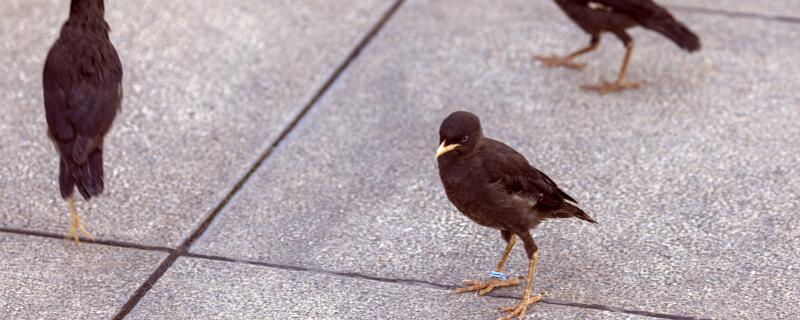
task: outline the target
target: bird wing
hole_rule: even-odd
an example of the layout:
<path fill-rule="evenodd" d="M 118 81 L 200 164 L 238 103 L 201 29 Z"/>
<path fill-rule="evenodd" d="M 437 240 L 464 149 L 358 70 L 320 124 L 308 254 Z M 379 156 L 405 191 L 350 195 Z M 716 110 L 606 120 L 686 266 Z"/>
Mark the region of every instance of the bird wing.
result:
<path fill-rule="evenodd" d="M 670 39 L 680 47 L 686 51 L 693 52 L 700 49 L 701 45 L 699 37 L 685 25 L 674 18 L 669 11 L 650 0 L 591 0 L 592 3 L 599 4 L 605 8 L 624 15 L 632 19 L 644 27 L 660 33 Z"/>
<path fill-rule="evenodd" d="M 650 20 L 667 18 L 672 19 L 672 15 L 664 8 L 650 0 L 590 0 L 590 1 L 601 5 L 614 11 L 625 15 L 644 25 Z"/>
<path fill-rule="evenodd" d="M 524 157 L 510 147 L 496 140 L 487 139 L 487 145 L 486 152 L 491 153 L 491 161 L 485 161 L 483 165 L 488 174 L 491 183 L 499 185 L 507 194 L 525 197 L 535 201 L 537 207 L 558 208 L 562 206 L 565 200 L 576 202 L 573 198 L 561 190 L 552 179 L 542 172 L 530 165 Z"/>
<path fill-rule="evenodd" d="M 47 121 L 51 135 L 62 153 L 78 164 L 85 163 L 91 153 L 102 140 L 103 135 L 108 131 L 118 110 L 122 96 L 121 83 L 121 68 L 107 68 L 99 67 L 92 70 L 95 74 L 86 74 L 86 68 L 79 69 L 67 59 L 61 50 L 55 49 L 48 56 L 45 65 L 43 78 L 44 100 Z M 115 51 L 109 64 L 121 65 Z M 120 70 L 118 75 L 114 70 Z"/>

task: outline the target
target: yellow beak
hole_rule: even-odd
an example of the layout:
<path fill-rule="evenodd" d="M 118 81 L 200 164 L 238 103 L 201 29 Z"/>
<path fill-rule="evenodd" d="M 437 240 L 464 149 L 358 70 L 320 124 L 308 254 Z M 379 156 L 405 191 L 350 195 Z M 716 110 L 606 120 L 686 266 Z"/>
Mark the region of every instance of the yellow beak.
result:
<path fill-rule="evenodd" d="M 437 158 L 442 155 L 460 146 L 460 144 L 453 144 L 445 146 L 445 142 L 443 141 L 441 145 L 438 148 L 436 152 L 436 156 Z"/>

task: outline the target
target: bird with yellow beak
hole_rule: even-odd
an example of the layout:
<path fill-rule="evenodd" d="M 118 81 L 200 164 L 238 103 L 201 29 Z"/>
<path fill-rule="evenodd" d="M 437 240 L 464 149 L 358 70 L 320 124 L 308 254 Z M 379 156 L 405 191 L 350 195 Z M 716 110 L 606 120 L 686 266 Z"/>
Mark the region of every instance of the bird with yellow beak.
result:
<path fill-rule="evenodd" d="M 460 146 L 460 144 L 456 143 L 448 145 L 446 145 L 446 141 L 442 141 L 441 145 L 437 148 L 436 154 L 437 158 L 442 155 Z"/>
<path fill-rule="evenodd" d="M 520 284 L 519 278 L 508 278 L 502 272 L 508 257 L 518 238 L 523 242 L 529 263 L 525 289 L 519 305 L 499 309 L 506 314 L 499 319 L 506 320 L 516 317 L 523 320 L 528 306 L 542 299 L 541 294 L 531 295 L 533 280 L 538 259 L 538 248 L 529 230 L 535 228 L 544 220 L 558 218 L 577 218 L 593 223 L 597 222 L 576 206 L 576 201 L 562 190 L 546 175 L 529 164 L 525 157 L 502 142 L 484 137 L 478 117 L 470 112 L 458 111 L 449 115 L 440 126 L 440 144 L 436 152 L 440 177 L 448 198 L 459 211 L 478 224 L 499 230 L 502 237 L 507 243 L 494 272 L 490 273 L 491 279 L 487 281 L 465 281 L 466 287 L 456 289 L 456 293 L 476 291 L 481 295 L 491 292 L 495 288 Z"/>

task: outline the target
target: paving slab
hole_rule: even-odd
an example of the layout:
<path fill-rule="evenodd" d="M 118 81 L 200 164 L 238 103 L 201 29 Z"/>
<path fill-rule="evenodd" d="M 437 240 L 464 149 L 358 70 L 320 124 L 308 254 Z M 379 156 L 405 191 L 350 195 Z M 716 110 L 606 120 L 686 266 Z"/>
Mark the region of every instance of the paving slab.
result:
<path fill-rule="evenodd" d="M 514 304 L 516 300 L 488 297 L 476 297 L 469 295 L 453 295 L 446 290 L 305 272 L 283 270 L 251 265 L 181 257 L 131 313 L 127 319 L 494 319 L 501 314 L 496 311 L 497 307 Z M 645 318 L 621 313 L 545 304 L 539 304 L 532 308 L 530 319 L 632 319 Z"/>
<path fill-rule="evenodd" d="M 111 37 L 120 54 L 125 73 L 123 110 L 106 142 L 106 194 L 84 208 L 86 224 L 96 237 L 156 245 L 177 246 L 224 196 L 257 158 L 310 99 L 392 3 L 384 0 L 320 1 L 203 1 L 191 0 L 169 1 L 144 0 L 140 1 L 109 1 L 106 17 L 112 29 Z M 10 0 L 0 3 L 4 18 L 0 25 L 0 73 L 5 74 L 0 83 L 4 93 L 0 98 L 4 111 L 0 116 L 0 193 L 7 195 L 0 200 L 0 226 L 64 233 L 68 222 L 65 206 L 57 193 L 57 156 L 47 137 L 41 94 L 41 72 L 45 56 L 67 15 L 69 1 L 51 0 Z"/>
<path fill-rule="evenodd" d="M 723 11 L 731 13 L 752 14 L 777 17 L 783 17 L 800 18 L 800 2 L 792 0 L 759 1 L 737 0 L 658 0 L 657 2 L 663 5 L 670 6 L 681 6 Z M 677 12 L 680 16 L 683 13 Z"/>
<path fill-rule="evenodd" d="M 149 276 L 166 256 L 166 253 L 88 244 L 79 246 L 60 240 L 29 236 L 0 233 L 0 313 L 4 319 L 110 319 L 126 302 L 128 298 Z"/>
<path fill-rule="evenodd" d="M 466 278 L 486 277 L 504 247 L 497 232 L 471 223 L 449 204 L 439 182 L 434 155 L 440 121 L 453 110 L 468 109 L 482 116 L 486 134 L 512 144 L 579 201 L 601 224 L 591 225 L 577 221 L 550 221 L 534 232 L 542 255 L 535 287 L 552 292 L 553 299 L 684 316 L 726 318 L 782 318 L 800 312 L 797 257 L 800 253 L 799 215 L 800 103 L 795 25 L 756 19 L 744 20 L 704 14 L 683 13 L 683 19 L 706 35 L 702 52 L 690 56 L 659 36 L 639 29 L 633 32 L 638 44 L 628 78 L 649 81 L 643 89 L 600 97 L 577 89 L 582 84 L 615 77 L 624 50 L 617 40 L 606 36 L 599 51 L 581 59 L 590 65 L 584 72 L 544 68 L 530 58 L 532 53 L 563 53 L 583 45 L 589 39 L 548 2 L 506 1 L 501 6 L 490 1 L 408 1 L 286 142 L 255 174 L 191 251 L 204 254 L 392 278 L 425 280 L 454 286 Z M 525 273 L 527 265 L 519 247 L 508 265 L 513 274 Z M 499 293 L 519 295 L 521 287 Z"/>

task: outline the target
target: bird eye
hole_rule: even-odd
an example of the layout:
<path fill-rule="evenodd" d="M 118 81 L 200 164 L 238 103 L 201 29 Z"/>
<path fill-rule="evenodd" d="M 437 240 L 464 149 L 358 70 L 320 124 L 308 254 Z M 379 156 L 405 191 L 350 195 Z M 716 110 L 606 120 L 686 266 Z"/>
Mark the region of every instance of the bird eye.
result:
<path fill-rule="evenodd" d="M 461 143 L 465 143 L 469 141 L 469 136 L 465 136 L 461 139 Z"/>

